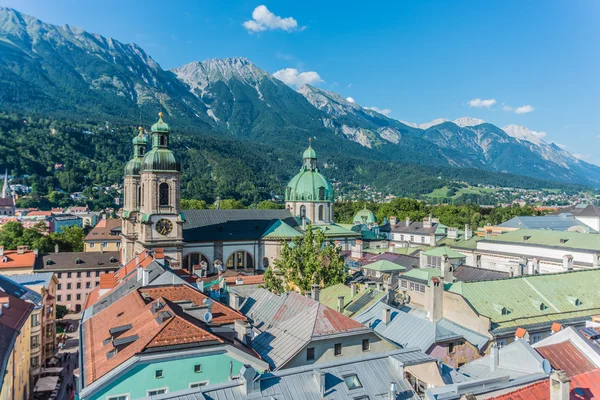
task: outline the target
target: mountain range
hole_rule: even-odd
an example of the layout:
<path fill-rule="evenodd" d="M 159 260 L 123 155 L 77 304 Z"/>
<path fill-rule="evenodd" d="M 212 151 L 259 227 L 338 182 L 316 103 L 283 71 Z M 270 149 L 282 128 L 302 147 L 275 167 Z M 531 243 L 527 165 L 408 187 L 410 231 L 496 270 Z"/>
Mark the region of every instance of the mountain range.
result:
<path fill-rule="evenodd" d="M 81 121 L 109 121 L 125 125 L 154 122 L 157 111 L 164 111 L 173 129 L 187 137 L 197 135 L 261 146 L 280 155 L 298 154 L 311 137 L 330 168 L 353 168 L 352 175 L 360 177 L 372 162 L 390 163 L 398 170 L 417 165 L 423 171 L 431 170 L 431 176 L 460 177 L 462 168 L 472 177 L 474 170 L 480 170 L 488 183 L 493 175 L 508 183 L 515 174 L 542 180 L 600 187 L 600 168 L 578 159 L 555 144 L 544 142 L 542 134 L 512 125 L 502 128 L 475 118 L 460 118 L 454 121 L 437 120 L 424 124 L 415 124 L 396 120 L 347 100 L 336 93 L 307 85 L 295 90 L 243 57 L 194 62 L 165 71 L 142 48 L 73 27 L 51 25 L 12 9 L 0 7 L 0 105 L 3 110 L 24 113 L 33 113 Z M 502 179 L 497 173 L 511 174 Z"/>

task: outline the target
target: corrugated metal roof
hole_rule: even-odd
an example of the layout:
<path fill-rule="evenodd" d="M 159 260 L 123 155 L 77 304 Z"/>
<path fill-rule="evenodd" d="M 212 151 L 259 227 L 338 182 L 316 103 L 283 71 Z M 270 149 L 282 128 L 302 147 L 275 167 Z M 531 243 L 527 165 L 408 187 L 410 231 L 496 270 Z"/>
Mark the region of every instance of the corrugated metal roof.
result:
<path fill-rule="evenodd" d="M 160 400 L 168 399 L 181 400 L 244 400 L 248 399 L 291 400 L 320 400 L 324 398 L 320 392 L 318 381 L 315 377 L 321 371 L 325 376 L 325 398 L 332 400 L 347 400 L 366 396 L 370 399 L 388 399 L 388 392 L 392 381 L 397 385 L 396 400 L 419 399 L 412 389 L 409 382 L 403 377 L 402 365 L 414 365 L 433 361 L 435 360 L 416 349 L 406 349 L 397 351 L 347 359 L 311 366 L 306 366 L 265 374 L 259 377 L 260 391 L 247 395 L 242 394 L 242 382 L 236 381 L 157 396 L 153 399 Z M 361 387 L 350 390 L 343 378 L 351 375 L 356 375 Z"/>
<path fill-rule="evenodd" d="M 505 233 L 488 239 L 484 239 L 480 242 L 501 243 L 507 243 L 534 246 L 540 246 L 556 248 L 573 249 L 596 251 L 600 250 L 600 234 L 585 233 L 564 231 L 541 230 L 531 229 L 520 229 Z"/>
<path fill-rule="evenodd" d="M 465 255 L 461 253 L 451 249 L 451 248 L 443 246 L 444 247 L 436 247 L 430 250 L 423 252 L 424 255 L 428 256 L 432 256 L 441 257 L 445 256 L 451 259 L 459 258 L 463 258 L 467 257 Z"/>
<path fill-rule="evenodd" d="M 351 294 L 351 288 L 344 284 L 338 284 L 320 290 L 319 302 L 333 309 L 337 309 L 338 297 L 344 296 L 344 309 L 343 314 L 350 317 L 362 312 L 376 302 L 382 299 L 386 294 L 385 292 L 372 289 L 368 289 L 360 291 L 353 297 Z"/>
<path fill-rule="evenodd" d="M 558 231 L 566 231 L 573 227 L 581 227 L 596 233 L 596 231 L 579 221 L 572 216 L 570 216 L 564 215 L 552 216 L 548 215 L 544 216 L 518 216 L 513 218 L 498 225 L 499 227 L 533 229 L 546 229 Z"/>
<path fill-rule="evenodd" d="M 504 279 L 509 278 L 511 275 L 507 272 L 498 271 L 464 265 L 461 265 L 455 269 L 453 274 L 455 281 L 460 281 L 467 282 L 487 280 Z"/>
<path fill-rule="evenodd" d="M 432 277 L 441 277 L 441 270 L 438 268 L 414 268 L 409 271 L 401 275 L 400 279 L 405 279 L 410 280 L 428 285 Z"/>
<path fill-rule="evenodd" d="M 563 342 L 545 346 L 537 347 L 536 349 L 540 355 L 548 360 L 554 369 L 559 370 L 564 370 L 568 376 L 572 376 L 584 373 L 596 369 L 595 364 L 591 361 L 569 340 Z"/>
<path fill-rule="evenodd" d="M 50 272 L 43 272 L 41 273 L 19 274 L 10 276 L 11 280 L 24 286 L 41 285 L 48 289 L 54 273 Z"/>
<path fill-rule="evenodd" d="M 381 260 L 362 266 L 362 268 L 383 272 L 395 271 L 399 271 L 401 272 L 406 271 L 406 267 L 387 260 Z"/>

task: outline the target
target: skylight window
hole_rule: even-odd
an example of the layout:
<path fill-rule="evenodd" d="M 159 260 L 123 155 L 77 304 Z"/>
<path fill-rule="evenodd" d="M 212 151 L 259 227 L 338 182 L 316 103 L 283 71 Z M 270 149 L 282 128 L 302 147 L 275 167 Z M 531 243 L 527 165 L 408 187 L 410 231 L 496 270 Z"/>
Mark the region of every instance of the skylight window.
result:
<path fill-rule="evenodd" d="M 352 374 L 343 377 L 344 381 L 346 384 L 349 390 L 353 390 L 355 389 L 362 388 L 362 385 L 356 374 Z"/>

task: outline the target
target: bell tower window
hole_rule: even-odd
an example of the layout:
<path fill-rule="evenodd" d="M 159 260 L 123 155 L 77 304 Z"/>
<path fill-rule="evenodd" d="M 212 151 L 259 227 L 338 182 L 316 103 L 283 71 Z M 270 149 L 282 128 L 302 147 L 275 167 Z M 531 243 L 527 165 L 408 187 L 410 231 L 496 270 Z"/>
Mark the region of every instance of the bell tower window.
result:
<path fill-rule="evenodd" d="M 169 186 L 168 184 L 163 182 L 159 186 L 159 206 L 168 206 L 169 204 Z"/>
<path fill-rule="evenodd" d="M 324 189 L 324 187 L 319 187 L 319 200 L 323 201 L 325 196 Z"/>
<path fill-rule="evenodd" d="M 321 221 L 325 220 L 324 219 L 324 206 L 322 205 L 320 205 L 318 209 L 318 219 Z"/>
<path fill-rule="evenodd" d="M 136 205 L 139 207 L 141 204 L 141 186 L 139 186 L 137 192 L 137 200 Z"/>
<path fill-rule="evenodd" d="M 145 151 L 145 148 L 144 147 L 140 147 L 139 150 L 139 154 L 140 156 L 144 155 Z"/>
<path fill-rule="evenodd" d="M 303 204 L 300 208 L 300 216 L 301 218 L 306 217 L 306 208 Z"/>
<path fill-rule="evenodd" d="M 166 144 L 166 139 L 164 135 L 161 135 L 160 138 L 160 144 L 161 146 L 165 146 Z"/>

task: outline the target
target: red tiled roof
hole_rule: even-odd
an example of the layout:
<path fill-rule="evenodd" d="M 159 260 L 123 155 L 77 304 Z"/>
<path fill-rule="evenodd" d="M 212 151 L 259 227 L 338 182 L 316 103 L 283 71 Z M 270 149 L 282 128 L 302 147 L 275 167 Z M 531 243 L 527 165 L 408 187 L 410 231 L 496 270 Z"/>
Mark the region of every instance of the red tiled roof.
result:
<path fill-rule="evenodd" d="M 86 321 L 86 328 L 84 332 L 85 347 L 84 345 L 85 359 L 84 369 L 88 383 L 91 384 L 134 355 L 148 348 L 162 346 L 207 342 L 223 343 L 222 339 L 205 330 L 201 322 L 193 320 L 184 314 L 179 306 L 163 299 L 158 299 L 146 305 L 139 292 L 134 291 L 120 299 Z M 108 358 L 107 354 L 115 349 L 110 340 L 105 345 L 105 340 L 110 338 L 109 328 L 131 324 L 131 328 L 118 336 L 122 338 L 137 335 L 137 339 L 129 344 L 120 347 L 112 357 Z M 152 312 L 153 303 L 161 301 L 165 306 L 158 311 L 167 311 L 170 315 L 160 324 L 156 319 L 156 314 Z"/>
<path fill-rule="evenodd" d="M 7 262 L 0 262 L 0 269 L 19 268 L 33 268 L 35 264 L 36 256 L 34 252 L 29 250 L 24 252 L 23 254 L 18 254 L 16 250 L 4 250 L 4 256 L 7 257 Z"/>
<path fill-rule="evenodd" d="M 96 225 L 88 234 L 84 239 L 84 241 L 99 240 L 120 240 L 120 235 L 110 235 L 111 230 L 121 227 L 121 219 L 100 219 Z"/>
<path fill-rule="evenodd" d="M 242 280 L 242 285 L 260 284 L 264 283 L 264 275 L 245 275 L 241 274 L 234 277 L 225 277 L 225 281 L 229 286 L 233 286 L 238 285 L 237 280 L 240 279 Z"/>
<path fill-rule="evenodd" d="M 536 348 L 536 349 L 541 356 L 548 360 L 553 368 L 559 370 L 564 370 L 570 377 L 590 371 L 595 369 L 597 367 L 570 341 L 568 340 L 564 342 Z"/>
<path fill-rule="evenodd" d="M 115 287 L 117 283 L 117 279 L 114 274 L 107 273 L 100 275 L 100 289 L 111 289 Z"/>
<path fill-rule="evenodd" d="M 145 268 L 153 261 L 153 257 L 149 253 L 148 251 L 144 251 L 137 256 L 130 260 L 121 268 L 115 273 L 118 279 L 123 279 L 128 275 L 135 269 L 139 267 Z M 136 259 L 138 260 L 136 263 Z"/>
<path fill-rule="evenodd" d="M 577 375 L 570 378 L 570 400 L 590 400 L 600 398 L 600 368 L 592 371 Z M 545 380 L 533 384 L 512 392 L 493 398 L 493 400 L 550 400 L 550 395 L 549 380 Z M 583 395 L 578 394 L 582 391 Z"/>
<path fill-rule="evenodd" d="M 20 299 L 7 293 L 0 291 L 0 304 L 9 304 L 8 308 L 2 307 L 2 314 L 0 317 L 0 324 L 1 324 L 15 330 L 20 330 L 26 320 L 30 314 L 35 305 Z"/>
<path fill-rule="evenodd" d="M 52 216 L 52 211 L 31 211 L 26 214 L 27 217 L 36 216 L 43 216 L 48 217 Z"/>
<path fill-rule="evenodd" d="M 152 287 L 144 287 L 139 289 L 140 292 L 146 294 L 152 299 L 163 298 L 173 302 L 189 301 L 193 302 L 194 306 L 200 306 L 208 296 L 186 285 L 176 285 L 174 286 Z M 232 323 L 236 320 L 246 321 L 248 319 L 240 313 L 218 302 L 214 302 L 212 309 L 213 318 L 211 322 L 219 325 Z"/>
<path fill-rule="evenodd" d="M 557 332 L 561 330 L 563 328 L 561 324 L 557 322 L 554 322 L 551 327 L 551 331 L 553 332 Z"/>

